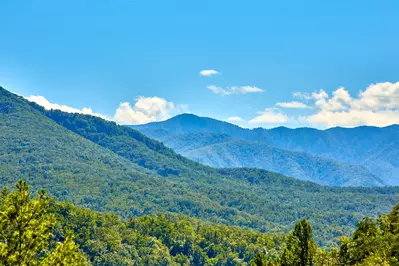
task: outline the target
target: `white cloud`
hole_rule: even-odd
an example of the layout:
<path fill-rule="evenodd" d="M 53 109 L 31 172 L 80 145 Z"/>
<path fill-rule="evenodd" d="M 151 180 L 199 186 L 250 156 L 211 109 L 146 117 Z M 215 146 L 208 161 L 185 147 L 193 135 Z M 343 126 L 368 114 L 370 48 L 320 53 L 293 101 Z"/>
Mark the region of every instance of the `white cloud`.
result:
<path fill-rule="evenodd" d="M 399 82 L 393 83 L 387 82 L 379 83 L 370 85 L 367 89 L 359 94 L 359 99 L 353 102 L 353 108 L 362 109 L 366 109 L 366 108 L 374 110 L 383 109 L 395 109 L 399 108 Z"/>
<path fill-rule="evenodd" d="M 328 98 L 329 96 L 325 91 L 321 89 L 319 92 L 313 92 L 311 95 L 312 98 L 316 100 L 322 100 L 320 99 Z"/>
<path fill-rule="evenodd" d="M 362 111 L 358 110 L 350 110 L 348 111 L 321 111 L 307 118 L 310 123 L 314 125 L 319 125 L 323 127 L 332 127 L 336 126 L 351 127 L 363 125 L 376 126 L 386 126 L 394 124 L 399 124 L 399 110 L 388 110 L 376 112 L 375 111 L 367 110 Z"/>
<path fill-rule="evenodd" d="M 102 118 L 107 119 L 106 116 L 102 115 L 98 113 L 94 113 L 91 108 L 83 107 L 85 108 L 80 109 L 74 108 L 66 105 L 62 105 L 54 103 L 52 103 L 42 96 L 37 96 L 31 95 L 33 96 L 25 97 L 28 101 L 29 101 L 37 103 L 37 104 L 42 106 L 47 110 L 60 110 L 64 112 L 73 113 L 78 113 L 88 115 L 97 116 Z"/>
<path fill-rule="evenodd" d="M 254 93 L 263 92 L 263 90 L 257 87 L 253 86 L 235 86 L 223 88 L 222 87 L 218 87 L 214 85 L 210 85 L 206 87 L 213 92 L 222 96 L 230 95 L 235 94 L 241 94 Z"/>
<path fill-rule="evenodd" d="M 273 124 L 277 125 L 286 123 L 291 124 L 311 126 L 325 128 L 337 126 L 350 127 L 365 125 L 374 126 L 386 126 L 394 124 L 399 124 L 399 83 L 384 82 L 380 83 L 372 84 L 355 96 L 351 95 L 347 89 L 340 87 L 331 93 L 331 97 L 325 90 L 320 90 L 312 93 L 304 92 L 293 92 L 293 97 L 307 101 L 307 104 L 295 101 L 287 102 L 279 102 L 274 105 L 283 108 L 307 108 L 313 110 L 313 114 L 306 116 L 292 115 L 288 116 L 282 112 L 277 108 L 268 108 L 261 112 L 255 117 L 248 122 L 248 124 Z"/>
<path fill-rule="evenodd" d="M 228 123 L 229 122 L 236 123 L 242 123 L 246 121 L 242 118 L 238 116 L 234 116 L 227 118 Z"/>
<path fill-rule="evenodd" d="M 231 94 L 232 93 L 228 93 L 230 92 L 220 87 L 218 87 L 214 85 L 210 85 L 206 87 L 208 88 L 208 89 L 217 94 L 223 95 L 222 96 Z"/>
<path fill-rule="evenodd" d="M 312 99 L 312 98 L 311 94 L 310 94 L 306 92 L 295 92 L 291 94 L 294 96 L 292 97 L 296 98 L 308 101 L 308 100 Z"/>
<path fill-rule="evenodd" d="M 309 107 L 309 106 L 301 102 L 293 101 L 289 102 L 280 102 L 276 103 L 276 107 L 277 106 L 284 108 L 302 109 L 310 108 Z"/>
<path fill-rule="evenodd" d="M 389 82 L 385 82 L 371 85 L 359 93 L 358 97 L 353 98 L 345 88 L 341 87 L 334 91 L 331 98 L 323 91 L 315 95 L 315 107 L 318 109 L 316 113 L 307 117 L 307 121 L 316 126 L 328 127 L 339 126 L 350 127 L 363 125 L 378 126 L 385 126 L 399 123 L 399 82 L 393 83 Z"/>
<path fill-rule="evenodd" d="M 160 121 L 165 120 L 178 113 L 187 112 L 188 108 L 187 105 L 181 105 L 175 106 L 175 103 L 169 102 L 162 98 L 156 97 L 146 97 L 140 96 L 132 107 L 130 103 L 126 102 L 121 103 L 115 112 L 114 119 L 117 123 L 122 124 L 143 124 L 151 122 Z"/>
<path fill-rule="evenodd" d="M 258 112 L 258 116 L 248 121 L 249 124 L 272 124 L 285 123 L 289 121 L 289 117 L 285 114 L 281 112 L 276 108 L 266 108 L 264 111 Z"/>
<path fill-rule="evenodd" d="M 208 76 L 217 75 L 221 73 L 215 70 L 202 70 L 201 72 L 200 70 L 200 75 L 204 76 Z"/>
<path fill-rule="evenodd" d="M 113 117 L 109 118 L 104 115 L 95 112 L 90 108 L 85 107 L 81 109 L 74 108 L 69 106 L 52 103 L 42 96 L 30 96 L 25 98 L 32 102 L 34 102 L 42 106 L 48 110 L 59 110 L 70 113 L 77 113 L 96 116 L 109 120 L 112 120 L 120 124 L 142 124 L 152 122 L 165 120 L 176 114 L 188 112 L 188 105 L 175 105 L 174 103 L 166 101 L 165 99 L 157 97 L 138 97 L 133 106 L 128 102 L 122 102 L 117 108 Z"/>
<path fill-rule="evenodd" d="M 319 108 L 323 110 L 336 111 L 346 109 L 348 109 L 348 104 L 349 106 L 352 100 L 352 99 L 349 93 L 342 86 L 335 91 L 333 93 L 333 97 L 329 98 L 328 94 L 323 91 L 322 91 L 318 94 L 313 93 L 312 95 L 317 95 L 313 97 L 316 100 L 315 105 Z"/>

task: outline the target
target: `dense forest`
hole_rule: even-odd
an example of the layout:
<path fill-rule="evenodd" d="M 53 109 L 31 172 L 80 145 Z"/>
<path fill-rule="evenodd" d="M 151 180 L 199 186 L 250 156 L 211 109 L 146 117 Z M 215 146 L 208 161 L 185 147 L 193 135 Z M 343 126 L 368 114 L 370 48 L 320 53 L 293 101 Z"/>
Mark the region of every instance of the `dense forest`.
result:
<path fill-rule="evenodd" d="M 309 182 L 305 182 L 264 170 L 246 168 L 240 169 L 214 169 L 186 159 L 157 141 L 150 139 L 137 131 L 93 116 L 65 113 L 58 111 L 48 111 L 0 88 L 0 179 L 2 184 L 12 186 L 18 179 L 26 179 L 34 189 L 45 188 L 51 196 L 55 196 L 61 201 L 67 201 L 77 206 L 98 211 L 118 213 L 122 218 L 146 216 L 158 213 L 171 213 L 188 215 L 208 222 L 252 228 L 262 232 L 288 232 L 298 220 L 305 217 L 313 224 L 315 242 L 322 246 L 327 246 L 337 243 L 340 237 L 351 233 L 360 219 L 364 216 L 376 217 L 380 214 L 388 212 L 397 201 L 398 187 L 368 188 L 347 188 L 325 187 Z"/>
<path fill-rule="evenodd" d="M 320 265 L 399 265 L 399 204 L 394 207 L 390 213 L 374 219 L 365 216 L 359 223 L 351 237 L 342 237 L 338 247 L 320 248 L 313 239 L 311 224 L 304 218 L 297 222 L 289 234 L 273 233 L 262 233 L 253 230 L 204 222 L 183 215 L 169 214 L 148 215 L 137 218 L 122 219 L 114 214 L 97 212 L 87 209 L 79 208 L 70 203 L 60 202 L 47 196 L 46 192 L 42 190 L 35 194 L 31 192 L 25 181 L 19 181 L 13 191 L 5 187 L 0 194 L 0 265 L 120 265 L 254 265 L 258 266 L 267 265 L 295 266 Z"/>

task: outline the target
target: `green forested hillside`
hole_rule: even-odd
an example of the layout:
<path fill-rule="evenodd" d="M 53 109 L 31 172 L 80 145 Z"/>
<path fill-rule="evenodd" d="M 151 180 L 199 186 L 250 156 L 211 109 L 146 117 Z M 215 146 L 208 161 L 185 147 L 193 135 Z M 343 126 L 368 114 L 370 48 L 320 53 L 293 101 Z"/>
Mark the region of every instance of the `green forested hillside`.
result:
<path fill-rule="evenodd" d="M 284 240 L 284 234 L 267 234 L 243 228 L 203 222 L 186 216 L 173 214 L 150 215 L 124 220 L 115 215 L 95 212 L 85 209 L 77 208 L 67 203 L 55 204 L 53 211 L 59 223 L 55 234 L 56 238 L 63 239 L 67 233 L 65 228 L 75 231 L 75 241 L 88 256 L 95 265 L 202 265 L 227 265 L 229 261 L 239 263 L 249 263 L 259 251 L 267 250 L 277 255 Z"/>
<path fill-rule="evenodd" d="M 0 177 L 3 184 L 11 184 L 20 178 L 26 178 L 34 188 L 44 187 L 51 194 L 80 206 L 102 211 L 113 211 L 124 217 L 139 216 L 147 214 L 163 212 L 181 213 L 208 221 L 254 228 L 263 231 L 287 231 L 299 218 L 306 217 L 313 223 L 316 240 L 323 245 L 334 242 L 338 236 L 350 233 L 359 219 L 365 215 L 374 216 L 388 211 L 395 202 L 399 188 L 339 188 L 323 187 L 310 182 L 305 182 L 267 171 L 254 169 L 215 169 L 198 164 L 178 155 L 158 142 L 147 138 L 135 130 L 89 116 L 47 111 L 28 103 L 22 98 L 0 89 L 0 144 L 1 156 Z"/>
<path fill-rule="evenodd" d="M 65 202 L 61 203 L 49 198 L 45 192 L 41 191 L 34 196 L 24 181 L 18 181 L 15 191 L 4 188 L 0 192 L 0 265 L 76 266 L 91 265 L 101 266 L 164 265 L 206 265 L 297 266 L 336 266 L 340 265 L 377 266 L 399 265 L 398 257 L 399 223 L 399 204 L 394 207 L 391 212 L 376 219 L 365 217 L 359 222 L 356 229 L 351 237 L 345 236 L 340 239 L 339 247 L 319 248 L 313 238 L 313 227 L 305 218 L 298 221 L 289 234 L 273 233 L 262 233 L 253 230 L 205 222 L 182 215 L 172 214 L 148 215 L 137 218 L 121 219 L 117 214 L 103 213 L 76 207 L 72 204 Z"/>
<path fill-rule="evenodd" d="M 284 240 L 284 235 L 280 233 L 267 234 L 248 229 L 204 222 L 182 215 L 168 213 L 161 215 L 148 215 L 137 218 L 122 219 L 117 215 L 109 213 L 102 213 L 76 207 L 70 203 L 61 203 L 47 197 L 46 193 L 40 192 L 36 194 L 30 191 L 23 181 L 18 183 L 16 190 L 2 189 L 0 193 L 0 258 L 0 265 L 4 265 L 79 266 L 87 264 L 117 266 L 144 265 L 224 265 L 233 263 L 233 265 L 244 265 L 251 261 L 258 252 L 262 252 L 267 249 L 269 253 L 277 255 Z M 20 242 L 23 244 L 14 246 Z"/>
<path fill-rule="evenodd" d="M 224 212 L 227 218 L 232 212 L 205 196 L 186 188 L 179 184 L 174 184 L 162 179 L 150 170 L 139 166 L 96 144 L 60 126 L 33 108 L 23 99 L 2 90 L 0 94 L 1 111 L 0 116 L 0 173 L 1 183 L 10 185 L 20 178 L 27 179 L 35 188 L 44 187 L 52 194 L 63 200 L 68 200 L 76 204 L 98 210 L 112 210 L 124 215 L 141 215 L 151 213 L 159 210 L 183 212 L 183 213 L 217 217 Z"/>

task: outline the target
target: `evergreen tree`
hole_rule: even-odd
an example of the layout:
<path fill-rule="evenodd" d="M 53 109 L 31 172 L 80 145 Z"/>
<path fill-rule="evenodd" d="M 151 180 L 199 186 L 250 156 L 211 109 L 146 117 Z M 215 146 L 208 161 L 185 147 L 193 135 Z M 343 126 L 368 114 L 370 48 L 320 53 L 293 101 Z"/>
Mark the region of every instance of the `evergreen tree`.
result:
<path fill-rule="evenodd" d="M 304 218 L 296 223 L 294 230 L 288 237 L 287 242 L 287 247 L 283 252 L 281 260 L 282 265 L 300 266 L 304 266 L 313 265 L 313 258 L 317 247 L 312 237 L 312 228 L 309 222 Z"/>
<path fill-rule="evenodd" d="M 51 231 L 54 225 L 55 221 L 54 215 L 46 213 L 49 206 L 49 200 L 44 190 L 40 191 L 37 197 L 33 198 L 25 181 L 19 181 L 16 185 L 16 191 L 10 192 L 6 190 L 3 192 L 2 207 L 0 214 L 0 265 L 4 265 L 11 266 L 16 265 L 20 266 L 35 265 L 84 265 L 83 256 L 78 251 L 72 240 L 68 238 L 63 244 L 59 244 L 52 254 L 48 254 L 49 240 L 52 235 Z"/>
<path fill-rule="evenodd" d="M 62 266 L 78 266 L 87 264 L 84 257 L 78 251 L 78 249 L 71 237 L 68 236 L 63 243 L 57 243 L 56 249 L 47 257 L 39 264 L 43 266 L 47 265 Z"/>
<path fill-rule="evenodd" d="M 255 255 L 257 256 L 251 261 L 250 265 L 253 266 L 266 266 L 267 264 L 266 257 L 263 252 L 259 252 Z"/>

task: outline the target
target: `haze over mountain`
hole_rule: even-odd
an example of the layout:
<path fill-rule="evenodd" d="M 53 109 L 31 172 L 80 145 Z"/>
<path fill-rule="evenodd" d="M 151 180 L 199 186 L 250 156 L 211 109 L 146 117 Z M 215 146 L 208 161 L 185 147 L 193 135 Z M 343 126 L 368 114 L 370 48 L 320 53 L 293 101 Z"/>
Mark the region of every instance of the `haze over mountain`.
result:
<path fill-rule="evenodd" d="M 144 125 L 132 126 L 148 136 L 162 141 L 168 146 L 191 159 L 216 167 L 237 167 L 241 166 L 262 168 L 292 176 L 299 179 L 311 180 L 320 184 L 342 186 L 364 186 L 399 185 L 399 125 L 394 125 L 382 128 L 365 126 L 354 128 L 333 128 L 326 130 L 320 130 L 309 128 L 290 129 L 282 127 L 270 129 L 257 128 L 253 129 L 246 129 L 226 122 L 204 117 L 200 117 L 190 114 L 183 114 L 162 122 L 151 123 Z"/>
<path fill-rule="evenodd" d="M 10 185 L 21 178 L 26 179 L 36 188 L 45 187 L 50 194 L 57 196 L 61 200 L 68 200 L 78 205 L 96 210 L 114 211 L 124 217 L 136 216 L 160 212 L 175 212 L 197 217 L 203 220 L 255 228 L 262 231 L 285 230 L 304 215 L 314 224 L 316 240 L 323 244 L 331 243 L 337 236 L 351 232 L 358 220 L 365 215 L 374 216 L 388 211 L 394 205 L 399 188 L 339 188 L 323 187 L 310 182 L 299 181 L 276 173 L 255 169 L 216 169 L 193 162 L 177 154 L 172 150 L 132 129 L 109 122 L 97 117 L 46 110 L 39 106 L 0 88 L 0 175 L 3 185 Z"/>

